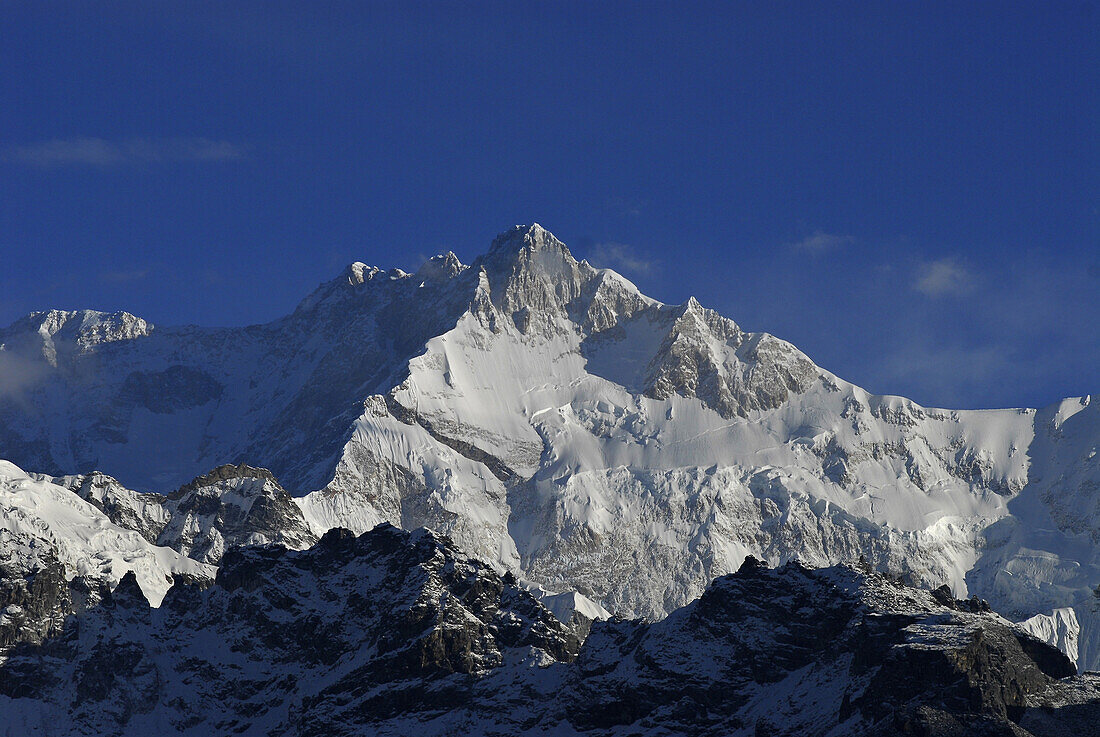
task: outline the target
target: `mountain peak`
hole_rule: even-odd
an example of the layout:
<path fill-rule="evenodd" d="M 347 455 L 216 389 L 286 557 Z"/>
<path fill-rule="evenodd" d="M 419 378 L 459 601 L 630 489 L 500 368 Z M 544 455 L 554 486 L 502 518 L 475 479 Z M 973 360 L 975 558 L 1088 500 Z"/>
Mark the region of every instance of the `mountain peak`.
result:
<path fill-rule="evenodd" d="M 567 247 L 550 232 L 537 223 L 526 225 L 517 225 L 494 238 L 489 250 L 489 255 L 504 253 L 513 254 L 526 248 L 531 252 L 554 250 L 569 254 Z"/>
<path fill-rule="evenodd" d="M 372 267 L 362 262 L 356 261 L 346 267 L 344 274 L 349 284 L 354 285 L 362 284 L 380 271 L 377 267 Z"/>
<path fill-rule="evenodd" d="M 483 270 L 492 303 L 504 314 L 518 320 L 516 324 L 525 334 L 531 327 L 530 316 L 534 314 L 542 316 L 537 322 L 550 319 L 550 315 L 563 315 L 565 306 L 580 295 L 584 284 L 596 273 L 590 266 L 581 267 L 565 245 L 546 229 L 536 223 L 529 225 L 518 225 L 496 237 L 487 253 L 475 261 L 474 267 Z"/>
<path fill-rule="evenodd" d="M 0 345 L 9 350 L 27 350 L 32 353 L 40 353 L 50 365 L 55 367 L 67 357 L 97 350 L 103 344 L 131 340 L 147 336 L 153 331 L 154 326 L 143 319 L 122 311 L 110 313 L 93 310 L 66 311 L 54 310 L 32 312 L 6 328 L 0 328 Z"/>
<path fill-rule="evenodd" d="M 213 486 L 221 482 L 237 479 L 254 479 L 271 481 L 278 487 L 278 482 L 272 472 L 265 468 L 253 467 L 243 463 L 237 465 L 224 464 L 217 467 L 205 474 L 197 477 L 174 492 L 174 496 L 182 496 L 188 492 L 197 490 L 205 486 Z"/>
<path fill-rule="evenodd" d="M 694 311 L 698 311 L 704 309 L 702 306 L 694 296 L 690 296 L 681 306 L 684 314 Z"/>
<path fill-rule="evenodd" d="M 444 281 L 457 275 L 467 268 L 451 250 L 445 253 L 436 255 L 426 261 L 416 272 L 417 277 L 431 281 Z"/>

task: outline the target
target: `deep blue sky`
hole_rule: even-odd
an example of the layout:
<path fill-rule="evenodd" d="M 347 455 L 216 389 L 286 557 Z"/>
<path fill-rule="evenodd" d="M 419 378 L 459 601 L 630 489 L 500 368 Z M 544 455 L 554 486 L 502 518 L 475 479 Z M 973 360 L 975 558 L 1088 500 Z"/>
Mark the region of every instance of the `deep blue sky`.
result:
<path fill-rule="evenodd" d="M 653 297 L 675 304 L 691 294 L 752 330 L 766 330 L 796 343 L 821 365 L 876 392 L 904 394 L 929 405 L 972 407 L 1039 405 L 1100 389 L 1100 8 L 1096 2 L 1010 4 L 932 3 L 461 3 L 0 3 L 0 325 L 36 308 L 126 309 L 159 323 L 243 324 L 274 319 L 352 260 L 411 269 L 425 256 L 448 248 L 469 262 L 512 223 L 539 221 L 591 262 L 619 269 Z"/>

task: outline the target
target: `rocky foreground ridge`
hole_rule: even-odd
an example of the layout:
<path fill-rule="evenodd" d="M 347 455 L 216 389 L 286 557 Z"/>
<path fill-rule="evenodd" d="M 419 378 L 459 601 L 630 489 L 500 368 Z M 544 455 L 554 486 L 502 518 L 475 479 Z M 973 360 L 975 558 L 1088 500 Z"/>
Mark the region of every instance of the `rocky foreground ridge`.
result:
<path fill-rule="evenodd" d="M 159 608 L 151 608 L 131 572 L 99 603 L 39 642 L 9 647 L 0 665 L 0 713 L 9 732 L 26 735 L 269 734 L 308 735 L 424 734 L 801 735 L 1065 735 L 1075 720 L 1100 718 L 1096 676 L 1079 676 L 1065 655 L 1013 626 L 979 602 L 911 588 L 884 576 L 843 566 L 812 570 L 794 562 L 773 569 L 750 557 L 736 573 L 717 578 L 700 598 L 658 622 L 617 619 L 595 622 L 583 644 L 575 628 L 562 623 L 510 577 L 462 554 L 449 539 L 424 530 L 408 533 L 386 524 L 360 536 L 336 529 L 302 552 L 274 544 L 229 549 L 213 581 L 182 581 L 171 587 Z"/>

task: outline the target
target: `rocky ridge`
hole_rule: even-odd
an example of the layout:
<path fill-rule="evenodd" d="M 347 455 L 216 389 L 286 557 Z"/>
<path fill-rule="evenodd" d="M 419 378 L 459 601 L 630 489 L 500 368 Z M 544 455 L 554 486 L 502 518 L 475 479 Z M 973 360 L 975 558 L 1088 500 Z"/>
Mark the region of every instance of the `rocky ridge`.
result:
<path fill-rule="evenodd" d="M 442 734 L 685 735 L 1056 735 L 1077 719 L 1100 716 L 1093 680 L 1073 677 L 1075 668 L 1064 655 L 974 602 L 916 590 L 880 575 L 841 566 L 813 571 L 793 562 L 774 570 L 750 557 L 737 572 L 717 579 L 699 599 L 658 622 L 617 619 L 596 623 L 584 644 L 512 579 L 462 554 L 448 539 L 423 530 L 410 533 L 385 525 L 360 536 L 334 529 L 304 552 L 273 545 L 232 549 L 224 557 L 214 584 L 177 583 L 157 610 L 150 608 L 131 573 L 96 608 L 69 620 L 63 630 L 39 644 L 19 645 L 0 664 L 0 706 L 8 726 L 22 734 L 244 734 L 333 735 Z"/>
<path fill-rule="evenodd" d="M 227 548 L 251 544 L 279 543 L 295 549 L 308 547 L 317 541 L 298 507 L 269 470 L 247 466 L 226 464 L 194 479 L 168 495 L 134 492 L 102 473 L 54 478 L 41 477 L 70 490 L 99 509 L 120 527 L 136 531 L 155 545 L 167 547 L 200 562 L 217 565 Z"/>

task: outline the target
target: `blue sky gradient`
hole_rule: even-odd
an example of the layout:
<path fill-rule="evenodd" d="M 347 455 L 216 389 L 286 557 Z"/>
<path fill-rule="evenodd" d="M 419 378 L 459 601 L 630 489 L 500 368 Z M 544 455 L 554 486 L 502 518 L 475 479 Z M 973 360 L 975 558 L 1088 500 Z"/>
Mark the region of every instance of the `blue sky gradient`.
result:
<path fill-rule="evenodd" d="M 751 330 L 766 330 L 794 342 L 821 365 L 875 392 L 903 394 L 927 405 L 973 407 L 1041 405 L 1100 389 L 1100 10 L 1097 3 L 353 3 L 8 3 L 0 13 L 0 324 L 46 307 L 126 309 L 157 323 L 243 324 L 273 320 L 352 260 L 411 269 L 426 256 L 451 249 L 468 262 L 511 224 L 540 221 L 582 257 L 625 273 L 649 295 L 673 304 L 693 295 Z"/>

